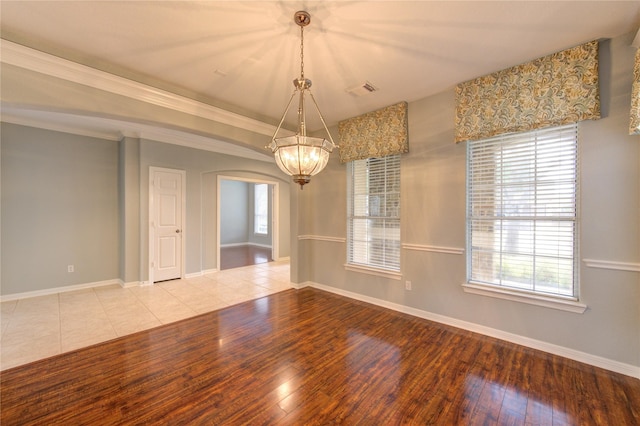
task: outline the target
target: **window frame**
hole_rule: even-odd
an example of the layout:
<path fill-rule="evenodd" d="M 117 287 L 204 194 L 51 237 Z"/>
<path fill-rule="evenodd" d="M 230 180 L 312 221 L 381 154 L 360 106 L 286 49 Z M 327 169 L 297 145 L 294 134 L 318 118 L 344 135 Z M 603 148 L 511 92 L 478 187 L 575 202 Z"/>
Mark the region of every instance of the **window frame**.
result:
<path fill-rule="evenodd" d="M 514 134 L 504 135 L 467 143 L 466 174 L 466 209 L 465 213 L 466 239 L 466 282 L 462 285 L 465 292 L 559 309 L 571 312 L 582 313 L 586 310 L 586 305 L 580 303 L 579 269 L 580 223 L 580 157 L 578 127 L 577 122 L 572 124 Z M 534 213 L 524 221 L 533 224 L 548 222 L 563 222 L 566 218 L 549 217 L 542 214 L 538 215 L 538 209 L 542 204 L 537 201 L 539 180 L 537 175 L 541 168 L 538 162 L 541 153 L 538 148 L 540 139 L 551 134 L 560 135 L 564 132 L 575 132 L 574 147 L 575 188 L 573 192 L 574 205 L 572 243 L 572 291 L 570 295 L 535 290 L 536 281 L 532 281 L 532 289 L 525 289 L 514 286 L 474 278 L 474 254 L 483 250 L 473 248 L 473 225 L 481 222 L 480 217 L 498 222 L 520 221 L 518 217 L 511 219 L 505 213 L 505 206 L 514 206 L 518 204 L 505 202 L 502 195 L 505 191 L 504 179 L 495 185 L 496 190 L 501 188 L 499 206 L 492 206 L 488 209 L 493 210 L 495 214 L 484 217 L 472 212 L 472 201 L 481 191 L 474 192 L 474 186 L 483 183 L 482 177 L 473 182 L 472 171 L 477 172 L 472 162 L 474 158 L 471 150 L 480 144 L 496 144 L 502 156 L 506 144 L 519 143 L 526 147 L 529 142 L 535 145 L 534 149 L 529 148 L 527 160 L 535 162 L 535 178 L 526 182 L 534 187 L 535 201 L 532 206 Z M 505 253 L 505 235 L 495 237 L 491 230 L 491 237 L 497 239 L 500 248 L 491 250 L 488 254 L 499 255 L 501 260 Z M 531 278 L 535 277 L 536 259 L 540 256 L 535 250 L 529 256 L 532 260 Z M 533 225 L 531 245 L 535 247 L 537 243 L 537 225 Z M 500 158 L 495 168 L 500 169 L 509 163 Z M 497 274 L 501 277 L 505 274 L 502 263 Z M 485 154 L 481 154 L 479 160 L 486 160 Z M 492 275 L 495 279 L 495 270 Z"/>
<path fill-rule="evenodd" d="M 347 164 L 347 256 L 345 266 L 347 270 L 370 274 L 398 280 L 401 280 L 401 216 L 400 212 L 401 180 L 401 154 L 352 161 Z M 382 246 L 378 250 L 371 239 L 374 228 L 382 231 L 383 237 L 376 240 Z M 376 183 L 382 186 L 383 190 L 379 191 L 372 190 L 371 186 Z M 373 170 L 379 174 L 372 175 L 371 161 L 379 163 Z M 392 234 L 397 234 L 397 238 L 387 238 L 389 230 Z M 360 233 L 361 237 L 356 240 L 353 233 Z M 355 227 L 359 222 L 360 231 L 354 231 Z M 383 227 L 375 226 L 375 223 L 382 223 Z M 354 259 L 354 255 L 362 257 L 358 260 Z M 379 214 L 372 214 L 375 209 Z M 361 200 L 358 206 L 357 198 Z M 388 181 L 390 177 L 394 182 Z"/>
<path fill-rule="evenodd" d="M 262 236 L 269 235 L 269 184 L 265 183 L 255 183 L 253 186 L 253 229 L 254 235 L 258 235 Z M 264 186 L 264 193 L 266 205 L 266 214 L 262 214 L 258 211 L 260 206 L 259 207 L 258 194 L 258 187 L 262 188 Z M 260 225 L 266 225 L 266 231 L 262 232 L 258 229 Z M 261 221 L 260 218 L 264 218 L 264 221 Z"/>

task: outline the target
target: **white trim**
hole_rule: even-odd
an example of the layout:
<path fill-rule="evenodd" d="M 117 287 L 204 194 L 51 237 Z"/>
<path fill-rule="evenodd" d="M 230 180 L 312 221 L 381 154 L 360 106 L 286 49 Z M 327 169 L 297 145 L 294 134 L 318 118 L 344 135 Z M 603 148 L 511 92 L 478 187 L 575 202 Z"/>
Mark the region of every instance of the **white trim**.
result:
<path fill-rule="evenodd" d="M 583 259 L 584 264 L 589 267 L 596 268 L 616 270 L 623 271 L 640 272 L 640 263 L 621 262 L 601 260 L 589 259 Z"/>
<path fill-rule="evenodd" d="M 485 285 L 469 283 L 462 284 L 464 292 L 484 296 L 519 302 L 539 306 L 581 314 L 586 311 L 587 305 L 583 304 L 571 299 L 563 299 L 555 297 L 528 293 Z"/>
<path fill-rule="evenodd" d="M 420 251 L 440 253 L 449 254 L 456 254 L 460 255 L 464 253 L 465 249 L 464 248 L 450 247 L 427 245 L 403 243 L 402 248 L 409 250 L 413 250 Z"/>
<path fill-rule="evenodd" d="M 246 245 L 263 248 L 272 249 L 272 246 L 270 245 L 261 244 L 249 242 Z"/>
<path fill-rule="evenodd" d="M 223 248 L 232 247 L 251 246 L 265 248 L 270 249 L 273 247 L 270 245 L 261 244 L 250 242 L 241 242 L 243 243 L 238 243 L 220 244 L 220 247 Z M 266 235 L 268 234 L 263 234 Z"/>
<path fill-rule="evenodd" d="M 484 335 L 492 337 L 560 356 L 636 378 L 640 378 L 640 367 L 628 364 L 565 347 L 496 329 L 438 314 L 355 293 L 333 287 L 312 282 L 305 282 L 293 288 L 302 288 L 308 286 L 350 298 L 429 320 Z"/>
<path fill-rule="evenodd" d="M 194 278 L 202 276 L 211 275 L 215 274 L 219 272 L 219 270 L 214 268 L 215 269 L 210 269 L 199 271 L 201 272 L 190 273 L 185 275 L 185 279 Z M 282 258 L 277 259 L 279 260 L 274 260 L 274 262 L 289 260 L 289 257 L 284 257 Z M 253 266 L 268 265 L 268 263 L 267 263 L 264 263 L 255 265 Z"/>
<path fill-rule="evenodd" d="M 122 288 L 128 288 L 137 287 L 143 285 L 143 283 L 138 281 L 126 282 L 119 280 L 119 284 L 120 284 Z"/>
<path fill-rule="evenodd" d="M 216 107 L 121 77 L 26 47 L 3 39 L 0 43 L 2 50 L 1 61 L 8 64 L 112 93 L 166 108 L 268 136 L 272 136 L 275 130 L 275 126 Z"/>
<path fill-rule="evenodd" d="M 328 236 L 312 235 L 299 235 L 297 240 L 313 240 L 322 241 L 333 242 L 344 243 L 346 242 L 346 238 L 342 237 L 332 237 Z"/>
<path fill-rule="evenodd" d="M 137 122 L 130 122 L 102 117 L 49 111 L 39 111 L 10 106 L 0 103 L 1 109 L 0 121 L 4 122 L 54 131 L 115 141 L 119 141 L 124 137 L 140 138 L 208 151 L 266 162 L 273 163 L 274 159 L 272 155 L 246 147 L 212 138 L 174 129 L 169 129 Z"/>
<path fill-rule="evenodd" d="M 272 155 L 231 143 L 222 141 L 212 138 L 172 129 L 168 129 L 152 126 L 144 126 L 135 124 L 136 131 L 124 131 L 123 136 L 145 139 L 208 151 L 266 162 L 273 163 L 274 159 Z"/>
<path fill-rule="evenodd" d="M 234 243 L 224 244 L 220 244 L 220 248 L 234 247 L 245 246 L 250 244 L 246 242 L 241 242 L 243 243 Z"/>
<path fill-rule="evenodd" d="M 316 284 L 310 281 L 306 281 L 302 283 L 298 283 L 290 282 L 291 287 L 295 289 L 301 289 L 307 287 L 315 287 L 320 285 L 318 284 Z"/>
<path fill-rule="evenodd" d="M 57 123 L 45 123 L 41 120 L 29 117 L 21 117 L 16 115 L 8 114 L 4 107 L 0 118 L 2 122 L 18 125 L 71 134 L 88 137 L 114 141 L 118 141 L 122 139 L 121 135 L 116 135 L 111 132 L 85 129 L 82 129 L 77 126 L 73 126 Z"/>
<path fill-rule="evenodd" d="M 378 268 L 374 268 L 369 266 L 365 266 L 352 264 L 344 264 L 345 270 L 362 273 L 391 279 L 396 280 L 402 280 L 402 273 Z"/>
<path fill-rule="evenodd" d="M 122 281 L 119 279 L 113 279 L 109 280 L 88 283 L 65 286 L 25 292 L 5 295 L 0 296 L 0 302 L 11 301 L 21 299 L 43 296 L 79 290 L 117 284 L 122 286 Z"/>

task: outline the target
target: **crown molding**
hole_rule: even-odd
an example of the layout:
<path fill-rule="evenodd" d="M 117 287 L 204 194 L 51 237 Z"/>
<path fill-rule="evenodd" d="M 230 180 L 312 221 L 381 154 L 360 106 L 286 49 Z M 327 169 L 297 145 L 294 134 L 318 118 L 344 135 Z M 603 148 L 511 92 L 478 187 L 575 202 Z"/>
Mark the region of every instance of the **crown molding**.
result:
<path fill-rule="evenodd" d="M 37 111 L 27 111 L 0 103 L 1 108 L 0 121 L 8 123 L 66 133 L 114 141 L 118 141 L 125 137 L 144 139 L 229 155 L 266 162 L 273 162 L 273 157 L 265 152 L 261 152 L 241 145 L 226 142 L 192 133 L 166 128 L 99 117 L 73 116 L 73 120 L 65 119 L 69 117 L 68 114 Z M 109 131 L 105 129 L 119 129 Z"/>
<path fill-rule="evenodd" d="M 77 126 L 71 126 L 64 124 L 51 122 L 47 122 L 29 117 L 22 116 L 8 112 L 3 108 L 2 114 L 0 116 L 0 122 L 13 124 L 47 130 L 72 134 L 82 136 L 113 141 L 117 141 L 121 139 L 121 135 L 113 132 L 84 129 L 80 128 Z"/>
<path fill-rule="evenodd" d="M 124 78 L 42 52 L 5 40 L 0 40 L 1 53 L 0 61 L 4 63 L 47 75 L 151 104 L 257 133 L 271 137 L 276 130 L 275 126 L 201 102 Z"/>
<path fill-rule="evenodd" d="M 134 132 L 124 132 L 123 136 L 138 138 L 173 144 L 191 148 L 203 150 L 260 161 L 269 162 L 273 162 L 273 156 L 237 145 L 219 141 L 209 138 L 189 133 L 160 128 L 146 127 L 145 129 Z"/>

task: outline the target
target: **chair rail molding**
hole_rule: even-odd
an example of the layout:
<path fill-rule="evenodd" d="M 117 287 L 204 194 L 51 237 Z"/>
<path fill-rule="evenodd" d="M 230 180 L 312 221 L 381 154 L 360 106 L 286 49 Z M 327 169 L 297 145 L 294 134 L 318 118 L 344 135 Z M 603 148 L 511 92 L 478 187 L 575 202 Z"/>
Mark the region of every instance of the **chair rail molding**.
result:
<path fill-rule="evenodd" d="M 307 235 L 298 235 L 298 240 L 309 240 L 324 241 L 331 242 L 344 243 L 346 242 L 346 238 L 342 237 L 320 236 L 322 235 L 311 235 L 305 234 Z"/>
<path fill-rule="evenodd" d="M 465 249 L 461 248 L 453 247 L 449 247 L 430 245 L 417 244 L 407 243 L 403 243 L 401 248 L 408 250 L 421 251 L 438 253 L 451 254 L 455 254 L 460 255 L 464 253 Z"/>
<path fill-rule="evenodd" d="M 592 259 L 583 259 L 583 261 L 587 267 L 615 270 L 623 271 L 640 272 L 640 263 L 624 262 L 613 261 Z"/>

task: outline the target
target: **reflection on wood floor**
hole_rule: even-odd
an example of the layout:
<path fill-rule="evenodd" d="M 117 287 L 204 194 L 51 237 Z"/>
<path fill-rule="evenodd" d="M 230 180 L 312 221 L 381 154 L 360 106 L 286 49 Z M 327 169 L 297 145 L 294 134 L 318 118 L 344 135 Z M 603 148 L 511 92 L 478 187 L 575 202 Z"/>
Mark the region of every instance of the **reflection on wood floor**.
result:
<path fill-rule="evenodd" d="M 462 425 L 466 424 L 599 425 L 640 425 L 640 380 L 509 343 L 309 288 L 289 290 L 9 370 L 0 375 L 1 424 L 213 424 L 217 425 L 264 424 Z"/>
<path fill-rule="evenodd" d="M 252 265 L 264 263 L 272 261 L 272 249 L 268 247 L 264 247 L 252 245 L 243 245 L 237 246 L 220 247 L 220 270 L 224 270 L 234 268 Z"/>

